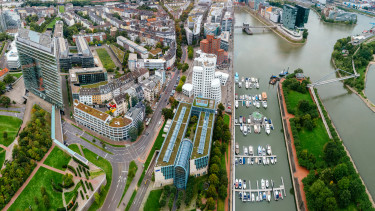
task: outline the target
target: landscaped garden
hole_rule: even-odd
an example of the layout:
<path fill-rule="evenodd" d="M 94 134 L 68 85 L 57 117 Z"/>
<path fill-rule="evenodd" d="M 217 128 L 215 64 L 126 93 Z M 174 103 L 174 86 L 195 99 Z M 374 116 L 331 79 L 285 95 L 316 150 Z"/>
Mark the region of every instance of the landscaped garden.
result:
<path fill-rule="evenodd" d="M 69 162 L 71 158 L 71 156 L 66 153 L 59 148 L 60 147 L 55 146 L 54 148 L 45 161 L 44 164 L 64 171 L 66 169 Z"/>
<path fill-rule="evenodd" d="M 6 152 L 3 148 L 0 152 L 0 166 L 2 166 L 5 160 Z"/>
<path fill-rule="evenodd" d="M 113 72 L 116 67 L 115 63 L 112 60 L 110 56 L 106 50 L 107 49 L 101 48 L 96 50 L 100 59 L 102 63 L 104 68 L 109 72 Z"/>
<path fill-rule="evenodd" d="M 15 210 L 13 211 L 20 210 L 24 210 L 30 207 L 33 210 L 55 210 L 58 208 L 63 207 L 62 193 L 54 190 L 52 186 L 52 181 L 55 183 L 62 183 L 62 179 L 63 175 L 59 173 L 50 170 L 43 167 L 41 167 L 34 176 L 29 183 L 16 200 L 9 209 L 10 211 Z M 41 189 L 45 189 L 44 191 Z"/>
<path fill-rule="evenodd" d="M 0 144 L 4 145 L 5 146 L 9 146 L 14 140 L 22 123 L 22 120 L 16 117 L 8 116 L 0 116 L 0 133 L 1 131 L 0 138 Z"/>
<path fill-rule="evenodd" d="M 79 146 L 76 144 L 70 144 L 68 147 L 75 152 L 81 155 L 82 155 L 79 149 Z"/>

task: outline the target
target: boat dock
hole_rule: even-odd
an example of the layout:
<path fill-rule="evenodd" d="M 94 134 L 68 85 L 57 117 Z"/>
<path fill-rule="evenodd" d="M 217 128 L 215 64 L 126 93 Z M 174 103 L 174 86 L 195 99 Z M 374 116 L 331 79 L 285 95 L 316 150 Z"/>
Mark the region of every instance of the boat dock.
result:
<path fill-rule="evenodd" d="M 270 186 L 271 187 L 262 189 L 263 188 L 259 188 L 259 182 L 257 179 L 256 184 L 256 189 L 252 189 L 251 186 L 251 182 L 249 179 L 249 189 L 234 189 L 236 193 L 237 192 L 242 193 L 242 198 L 240 199 L 244 202 L 251 201 L 268 201 L 262 198 L 263 191 L 264 192 L 268 193 L 267 192 L 272 195 L 273 195 L 274 200 L 276 201 L 279 199 L 276 195 L 275 192 L 282 193 L 279 195 L 280 199 L 282 199 L 287 196 L 286 195 L 285 186 L 284 187 L 283 177 L 281 177 L 281 182 L 282 184 L 278 187 L 274 187 L 274 182 L 275 181 L 271 180 Z M 244 197 L 248 192 L 251 196 L 253 193 L 256 194 L 257 200 L 245 197 Z"/>
<path fill-rule="evenodd" d="M 263 155 L 265 156 L 259 155 L 235 155 L 235 158 L 245 158 L 243 157 L 248 158 L 275 158 L 278 156 L 274 155 Z"/>

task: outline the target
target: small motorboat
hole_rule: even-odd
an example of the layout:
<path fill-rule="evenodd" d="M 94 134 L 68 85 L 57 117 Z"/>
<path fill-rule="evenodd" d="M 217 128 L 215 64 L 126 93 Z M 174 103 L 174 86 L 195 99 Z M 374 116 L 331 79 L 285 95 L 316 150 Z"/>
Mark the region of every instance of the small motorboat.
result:
<path fill-rule="evenodd" d="M 242 124 L 243 123 L 243 119 L 241 115 L 239 118 L 239 123 Z"/>
<path fill-rule="evenodd" d="M 248 108 L 250 105 L 250 101 L 248 100 L 246 100 L 246 107 Z"/>
<path fill-rule="evenodd" d="M 285 69 L 278 74 L 280 75 L 278 76 L 283 77 L 289 74 L 288 72 L 289 68 L 288 66 L 288 68 L 285 72 Z"/>
<path fill-rule="evenodd" d="M 268 101 L 262 101 L 262 104 L 263 108 L 267 108 L 268 107 L 267 102 Z"/>
<path fill-rule="evenodd" d="M 263 179 L 261 179 L 261 189 L 265 189 L 265 180 Z"/>
<path fill-rule="evenodd" d="M 245 80 L 245 78 L 243 76 L 241 79 L 241 82 L 244 82 Z"/>
<path fill-rule="evenodd" d="M 242 82 L 239 82 L 238 85 L 239 88 L 243 87 L 242 86 Z"/>
<path fill-rule="evenodd" d="M 260 108 L 260 104 L 259 101 L 255 101 L 257 102 L 255 104 L 256 108 Z"/>
<path fill-rule="evenodd" d="M 256 196 L 256 200 L 258 203 L 259 199 L 259 196 Z"/>
<path fill-rule="evenodd" d="M 267 201 L 270 202 L 271 200 L 271 194 L 269 190 L 267 193 Z"/>
<path fill-rule="evenodd" d="M 271 146 L 267 144 L 266 147 L 266 149 L 267 155 L 271 155 L 272 153 Z"/>
<path fill-rule="evenodd" d="M 279 198 L 283 199 L 283 197 L 281 191 L 279 191 Z"/>
<path fill-rule="evenodd" d="M 255 163 L 258 163 L 259 165 L 258 161 L 259 163 L 258 158 L 257 156 L 255 159 Z"/>
<path fill-rule="evenodd" d="M 266 158 L 264 156 L 262 159 L 263 165 L 266 165 Z"/>
<path fill-rule="evenodd" d="M 235 181 L 235 188 L 238 189 L 238 184 L 239 186 L 238 180 L 237 178 Z"/>
<path fill-rule="evenodd" d="M 271 164 L 274 164 L 274 158 L 272 156 L 270 159 Z"/>
<path fill-rule="evenodd" d="M 251 120 L 250 116 L 247 120 L 247 123 L 250 124 L 251 124 Z"/>
<path fill-rule="evenodd" d="M 247 158 L 243 157 L 243 164 L 246 164 L 246 159 Z"/>
<path fill-rule="evenodd" d="M 239 158 L 239 164 L 243 165 L 241 164 L 243 164 L 243 159 L 241 158 Z"/>
<path fill-rule="evenodd" d="M 268 178 L 265 182 L 266 188 L 270 187 L 269 186 L 269 182 Z"/>
<path fill-rule="evenodd" d="M 267 164 L 268 166 L 270 163 L 270 158 L 268 157 L 266 158 Z"/>
<path fill-rule="evenodd" d="M 240 127 L 240 131 L 243 131 L 243 126 L 241 122 Z"/>
<path fill-rule="evenodd" d="M 254 125 L 254 133 L 260 133 L 260 125 L 256 124 L 258 125 Z"/>
<path fill-rule="evenodd" d="M 245 84 L 245 88 L 248 89 L 249 87 L 249 82 L 247 78 L 246 77 Z"/>
<path fill-rule="evenodd" d="M 246 189 L 247 184 L 246 186 L 246 180 L 243 180 L 243 189 Z"/>
<path fill-rule="evenodd" d="M 235 165 L 238 165 L 238 160 L 239 159 L 235 158 Z"/>
<path fill-rule="evenodd" d="M 275 190 L 274 193 L 274 197 L 277 202 L 279 198 L 278 190 Z"/>
<path fill-rule="evenodd" d="M 251 157 L 253 154 L 253 147 L 251 144 L 248 148 L 249 151 L 248 152 Z"/>
<path fill-rule="evenodd" d="M 266 151 L 264 147 L 262 147 L 262 156 L 266 156 Z"/>
<path fill-rule="evenodd" d="M 239 104 L 238 100 L 236 100 L 235 103 L 235 108 L 238 108 Z"/>
<path fill-rule="evenodd" d="M 259 144 L 258 149 L 258 155 L 261 156 L 262 154 L 262 148 Z"/>
<path fill-rule="evenodd" d="M 244 115 L 243 119 L 243 123 L 246 123 L 246 117 Z"/>
<path fill-rule="evenodd" d="M 259 89 L 259 82 L 256 83 L 256 88 Z"/>
<path fill-rule="evenodd" d="M 250 157 L 248 160 L 248 164 L 250 165 L 251 163 L 252 165 Z"/>
<path fill-rule="evenodd" d="M 238 100 L 238 94 L 236 92 L 235 96 L 235 100 Z"/>
<path fill-rule="evenodd" d="M 235 83 L 238 83 L 239 81 L 239 76 L 237 72 L 235 74 Z"/>
<path fill-rule="evenodd" d="M 239 193 L 239 198 L 242 199 L 242 192 Z"/>
<path fill-rule="evenodd" d="M 259 165 L 262 164 L 262 158 L 259 157 L 258 162 Z"/>
<path fill-rule="evenodd" d="M 244 192 L 243 196 L 243 200 L 241 201 L 246 202 L 247 200 L 247 196 L 245 192 Z"/>
<path fill-rule="evenodd" d="M 274 157 L 274 161 L 276 164 L 277 160 L 277 157 Z"/>
<path fill-rule="evenodd" d="M 240 144 L 236 143 L 235 148 L 235 154 L 238 155 L 239 153 L 239 145 Z"/>
<path fill-rule="evenodd" d="M 255 196 L 253 192 L 251 195 L 251 201 L 254 202 L 255 200 Z"/>
<path fill-rule="evenodd" d="M 250 193 L 250 191 L 249 193 L 248 191 L 247 196 L 248 201 L 252 201 L 251 200 L 250 196 L 251 198 Z"/>
<path fill-rule="evenodd" d="M 238 124 L 238 120 L 239 119 L 235 118 L 235 124 Z"/>
<path fill-rule="evenodd" d="M 248 155 L 248 148 L 246 147 L 244 147 L 244 154 L 247 155 Z"/>
<path fill-rule="evenodd" d="M 265 131 L 267 134 L 268 136 L 270 133 L 270 126 L 267 122 L 265 129 Z"/>
<path fill-rule="evenodd" d="M 263 192 L 263 200 L 266 200 L 267 196 L 266 197 L 266 192 Z"/>
<path fill-rule="evenodd" d="M 258 97 L 259 101 L 262 101 L 262 97 L 260 93 L 258 96 L 260 97 Z"/>
<path fill-rule="evenodd" d="M 251 160 L 250 163 L 252 166 L 254 163 L 254 158 L 253 157 L 250 159 L 248 160 Z"/>
<path fill-rule="evenodd" d="M 239 179 L 239 189 L 242 189 L 242 181 L 243 180 Z"/>

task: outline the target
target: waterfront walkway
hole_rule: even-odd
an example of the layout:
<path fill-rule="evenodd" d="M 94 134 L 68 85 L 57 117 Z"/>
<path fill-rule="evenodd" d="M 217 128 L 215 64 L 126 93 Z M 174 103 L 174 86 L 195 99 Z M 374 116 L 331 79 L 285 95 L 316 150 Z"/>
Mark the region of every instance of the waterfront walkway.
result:
<path fill-rule="evenodd" d="M 286 104 L 284 95 L 282 87 L 282 82 L 286 79 L 282 79 L 278 85 L 278 91 L 279 91 L 278 95 L 280 106 L 282 119 L 284 130 L 284 134 L 287 142 L 287 146 L 289 157 L 289 161 L 292 167 L 292 173 L 294 178 L 293 181 L 296 198 L 297 208 L 299 210 L 307 210 L 307 204 L 306 197 L 305 193 L 303 189 L 304 187 L 302 181 L 302 179 L 308 175 L 309 171 L 305 168 L 299 165 L 296 151 L 294 143 L 294 139 L 292 135 L 292 132 L 290 124 L 290 119 L 295 117 L 293 115 L 288 113 L 286 109 Z"/>

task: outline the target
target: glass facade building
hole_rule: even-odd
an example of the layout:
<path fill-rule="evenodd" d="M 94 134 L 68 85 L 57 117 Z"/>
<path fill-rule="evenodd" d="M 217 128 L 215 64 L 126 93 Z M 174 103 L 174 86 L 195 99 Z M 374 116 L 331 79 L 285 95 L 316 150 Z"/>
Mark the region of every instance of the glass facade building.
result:
<path fill-rule="evenodd" d="M 18 52 L 25 85 L 26 89 L 36 95 L 59 108 L 59 109 L 63 109 L 63 102 L 61 84 L 58 65 L 56 57 L 55 40 L 50 37 L 50 35 L 38 33 L 24 28 L 20 28 L 19 35 L 16 40 L 16 45 Z"/>
<path fill-rule="evenodd" d="M 293 30 L 297 27 L 298 28 L 303 28 L 305 23 L 307 23 L 309 14 L 309 9 L 305 7 L 299 5 L 293 6 L 286 4 L 285 4 L 283 9 L 282 18 L 283 26 L 287 28 L 288 29 Z"/>
<path fill-rule="evenodd" d="M 174 169 L 175 169 L 174 180 L 174 182 L 177 188 L 181 189 L 185 189 L 187 183 L 189 172 L 189 163 L 192 150 L 193 144 L 189 139 L 184 139 L 181 143 L 178 151 Z"/>

